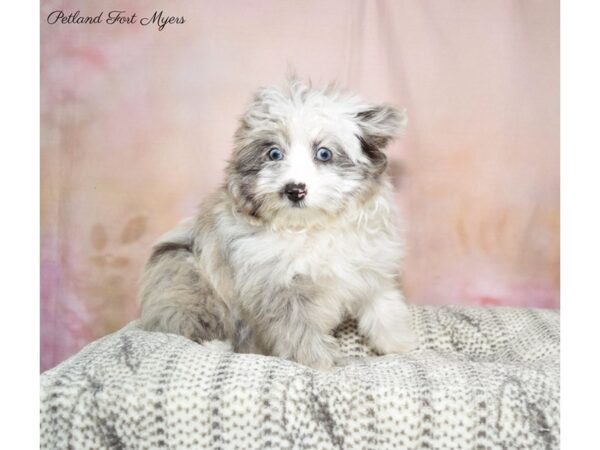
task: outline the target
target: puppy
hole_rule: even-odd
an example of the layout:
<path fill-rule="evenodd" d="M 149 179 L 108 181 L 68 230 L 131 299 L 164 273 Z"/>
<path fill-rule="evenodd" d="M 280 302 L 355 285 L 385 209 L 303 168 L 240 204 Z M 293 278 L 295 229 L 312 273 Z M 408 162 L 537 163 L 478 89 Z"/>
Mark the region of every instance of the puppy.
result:
<path fill-rule="evenodd" d="M 340 355 L 331 331 L 348 315 L 356 318 L 361 332 L 377 352 L 385 354 L 408 351 L 416 345 L 408 311 L 397 283 L 403 249 L 384 149 L 402 130 L 406 121 L 404 114 L 388 105 L 371 105 L 333 86 L 319 90 L 297 80 L 292 80 L 283 88 L 263 88 L 258 91 L 241 120 L 236 133 L 233 153 L 226 169 L 224 186 L 202 204 L 198 216 L 184 222 L 159 240 L 145 268 L 140 291 L 142 329 L 180 334 L 200 343 L 216 340 L 229 342 L 236 351 L 261 353 L 286 358 L 314 368 L 329 369 Z"/>

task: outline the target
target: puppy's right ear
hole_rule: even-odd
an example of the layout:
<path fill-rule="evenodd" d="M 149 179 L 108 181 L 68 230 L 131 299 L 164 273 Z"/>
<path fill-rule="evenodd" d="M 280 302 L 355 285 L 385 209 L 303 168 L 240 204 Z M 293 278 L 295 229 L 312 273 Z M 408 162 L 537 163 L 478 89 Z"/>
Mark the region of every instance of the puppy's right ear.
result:
<path fill-rule="evenodd" d="M 269 112 L 269 104 L 267 100 L 269 93 L 269 89 L 267 88 L 261 87 L 254 92 L 250 101 L 246 106 L 244 113 L 240 116 L 237 128 L 235 134 L 235 138 L 238 139 L 245 137 L 246 133 L 252 129 L 253 125 L 267 117 Z"/>
<path fill-rule="evenodd" d="M 385 148 L 390 141 L 400 135 L 406 127 L 408 119 L 405 110 L 401 111 L 387 104 L 370 106 L 363 109 L 356 113 L 356 119 L 363 132 L 363 139 L 380 149 Z"/>
<path fill-rule="evenodd" d="M 251 124 L 256 121 L 271 120 L 270 115 L 272 108 L 282 99 L 282 94 L 280 90 L 274 87 L 259 87 L 254 93 L 251 100 L 247 106 L 246 110 L 242 118 L 245 121 Z"/>

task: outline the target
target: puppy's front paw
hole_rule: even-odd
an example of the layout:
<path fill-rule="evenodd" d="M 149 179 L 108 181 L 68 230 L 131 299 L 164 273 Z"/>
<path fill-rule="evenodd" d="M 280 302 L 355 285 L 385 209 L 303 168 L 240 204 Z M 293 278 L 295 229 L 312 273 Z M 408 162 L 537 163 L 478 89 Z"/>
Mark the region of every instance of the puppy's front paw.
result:
<path fill-rule="evenodd" d="M 412 317 L 411 312 L 404 302 L 402 293 L 397 289 L 390 289 L 383 292 L 379 295 L 373 297 L 371 301 L 365 304 L 359 315 L 359 331 L 367 337 L 372 348 L 380 354 L 403 353 L 413 350 L 418 346 L 418 340 L 412 325 Z"/>
<path fill-rule="evenodd" d="M 383 331 L 375 336 L 371 336 L 370 343 L 374 350 L 381 354 L 400 353 L 405 353 L 415 349 L 418 347 L 418 338 L 411 326 L 405 326 L 404 327 L 391 330 Z"/>
<path fill-rule="evenodd" d="M 318 370 L 328 371 L 333 369 L 336 361 L 343 356 L 334 337 L 328 335 L 322 336 L 315 335 L 312 339 L 306 341 L 299 347 L 294 359 L 299 363 Z"/>

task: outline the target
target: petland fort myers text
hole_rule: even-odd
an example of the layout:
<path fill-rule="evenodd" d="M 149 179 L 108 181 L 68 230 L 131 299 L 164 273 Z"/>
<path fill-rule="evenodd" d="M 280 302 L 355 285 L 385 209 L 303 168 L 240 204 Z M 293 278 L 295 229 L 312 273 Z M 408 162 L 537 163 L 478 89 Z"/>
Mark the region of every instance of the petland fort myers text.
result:
<path fill-rule="evenodd" d="M 185 20 L 184 16 L 171 16 L 164 13 L 164 11 L 156 11 L 151 15 L 146 15 L 142 17 L 135 13 L 129 13 L 124 10 L 113 10 L 109 12 L 102 11 L 96 15 L 82 15 L 80 11 L 70 12 L 66 12 L 62 10 L 57 10 L 50 13 L 47 18 L 47 23 L 52 25 L 59 24 L 91 24 L 123 25 L 128 24 L 138 24 L 144 26 L 155 25 L 159 31 L 163 31 L 167 25 L 185 24 Z"/>

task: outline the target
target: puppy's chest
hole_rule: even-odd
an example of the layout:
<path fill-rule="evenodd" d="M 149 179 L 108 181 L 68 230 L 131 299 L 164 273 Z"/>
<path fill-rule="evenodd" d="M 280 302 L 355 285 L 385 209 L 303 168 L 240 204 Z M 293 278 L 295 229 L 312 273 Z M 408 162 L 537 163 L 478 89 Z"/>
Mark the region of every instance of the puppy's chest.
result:
<path fill-rule="evenodd" d="M 340 230 L 332 232 L 325 231 L 309 233 L 273 232 L 264 232 L 237 240 L 231 247 L 231 263 L 238 276 L 260 278 L 267 282 L 289 282 L 297 277 L 306 278 L 315 282 L 325 281 L 330 282 L 343 281 L 343 278 L 351 277 L 363 267 L 368 266 L 370 261 L 377 257 L 373 243 L 356 231 Z"/>

